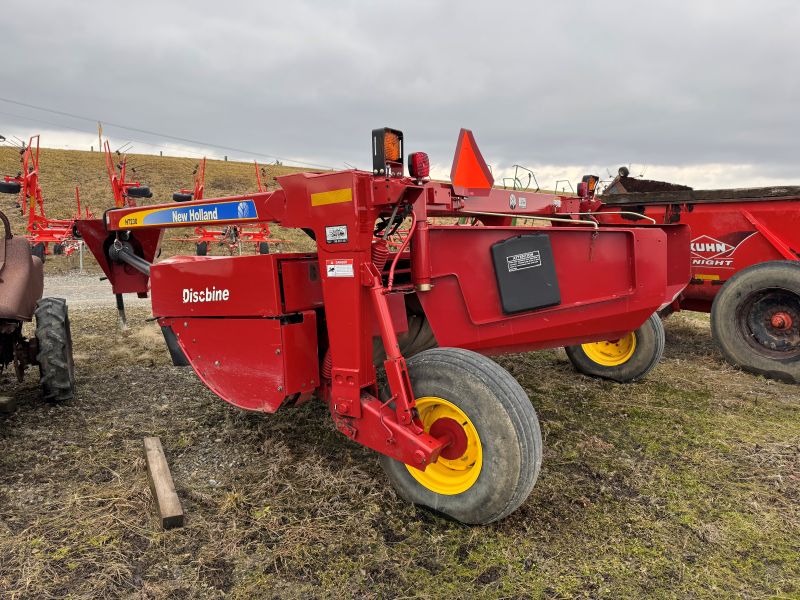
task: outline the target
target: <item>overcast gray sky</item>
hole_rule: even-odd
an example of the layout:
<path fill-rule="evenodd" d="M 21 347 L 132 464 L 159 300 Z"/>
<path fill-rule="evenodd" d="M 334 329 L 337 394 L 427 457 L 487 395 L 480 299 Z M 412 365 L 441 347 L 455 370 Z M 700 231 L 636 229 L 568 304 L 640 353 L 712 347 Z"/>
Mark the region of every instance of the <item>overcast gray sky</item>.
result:
<path fill-rule="evenodd" d="M 163 151 L 260 158 L 247 152 L 226 151 L 111 127 L 115 123 L 213 144 L 344 168 L 344 163 L 369 167 L 369 129 L 386 125 L 404 130 L 407 150 L 426 150 L 439 173 L 448 173 L 459 127 L 470 127 L 497 176 L 517 163 L 533 167 L 544 187 L 559 178 L 577 179 L 585 170 L 603 171 L 632 162 L 634 175 L 647 166 L 646 177 L 670 179 L 697 187 L 800 183 L 800 2 L 793 0 L 732 1 L 608 2 L 338 1 L 110 2 L 39 0 L 34 4 L 5 0 L 0 41 L 0 97 L 102 120 L 105 132 L 118 144 L 132 138 L 137 151 Z M 97 140 L 93 123 L 0 101 L 0 134 L 24 136 L 42 130 L 43 144 L 86 148 Z"/>

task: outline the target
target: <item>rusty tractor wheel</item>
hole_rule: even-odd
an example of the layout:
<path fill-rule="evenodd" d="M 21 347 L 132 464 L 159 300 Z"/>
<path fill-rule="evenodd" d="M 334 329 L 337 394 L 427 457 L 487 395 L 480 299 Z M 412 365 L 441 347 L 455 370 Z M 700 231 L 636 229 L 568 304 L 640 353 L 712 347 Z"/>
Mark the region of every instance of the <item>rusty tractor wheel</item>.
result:
<path fill-rule="evenodd" d="M 569 359 L 577 371 L 586 375 L 612 380 L 621 383 L 626 383 L 638 381 L 657 365 L 663 354 L 665 343 L 664 326 L 658 313 L 652 315 L 641 327 L 621 338 L 566 347 L 565 350 Z"/>
<path fill-rule="evenodd" d="M 208 253 L 208 242 L 198 242 L 196 245 L 196 255 L 199 256 L 206 256 Z"/>
<path fill-rule="evenodd" d="M 71 334 L 66 300 L 59 298 L 43 298 L 39 302 L 35 312 L 36 322 L 36 337 L 38 344 L 38 351 L 36 357 L 39 367 L 43 399 L 50 402 L 60 402 L 70 400 L 74 397 L 75 381 Z"/>
<path fill-rule="evenodd" d="M 713 339 L 728 362 L 745 370 L 772 378 L 793 383 L 800 383 L 800 263 L 793 261 L 773 261 L 752 266 L 739 272 L 726 282 L 714 300 L 711 312 L 711 328 Z"/>
<path fill-rule="evenodd" d="M 531 492 L 539 473 L 542 457 L 542 438 L 536 413 L 526 393 L 509 373 L 490 359 L 471 351 L 454 348 L 437 348 L 422 352 L 409 359 L 407 365 L 416 400 L 416 409 L 425 430 L 436 437 L 448 437 L 450 441 L 437 460 L 422 471 L 386 456 L 382 457 L 382 465 L 398 494 L 407 501 L 429 508 L 465 523 L 483 524 L 502 519 L 520 506 Z"/>

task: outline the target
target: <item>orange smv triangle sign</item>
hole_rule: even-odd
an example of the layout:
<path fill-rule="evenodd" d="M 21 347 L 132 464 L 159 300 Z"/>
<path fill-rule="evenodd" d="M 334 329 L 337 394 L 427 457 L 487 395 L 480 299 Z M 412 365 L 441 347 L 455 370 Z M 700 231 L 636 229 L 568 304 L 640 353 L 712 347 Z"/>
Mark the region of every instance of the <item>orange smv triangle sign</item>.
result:
<path fill-rule="evenodd" d="M 460 132 L 454 161 L 451 171 L 451 180 L 454 194 L 462 196 L 485 196 L 489 194 L 494 182 L 493 177 L 477 146 L 472 131 L 462 128 Z"/>

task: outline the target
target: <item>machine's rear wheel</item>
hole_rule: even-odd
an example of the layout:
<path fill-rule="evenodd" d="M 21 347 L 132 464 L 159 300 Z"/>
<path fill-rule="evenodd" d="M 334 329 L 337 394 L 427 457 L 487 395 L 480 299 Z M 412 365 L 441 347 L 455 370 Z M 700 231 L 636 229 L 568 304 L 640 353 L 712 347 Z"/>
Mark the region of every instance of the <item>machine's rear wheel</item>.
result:
<path fill-rule="evenodd" d="M 196 255 L 199 256 L 206 256 L 208 252 L 208 242 L 198 242 L 196 245 Z"/>
<path fill-rule="evenodd" d="M 36 358 L 39 365 L 41 386 L 44 400 L 52 402 L 70 401 L 74 397 L 75 380 L 70 327 L 66 300 L 59 298 L 43 298 L 39 302 L 35 312 L 36 320 L 36 336 L 38 344 L 38 352 Z"/>
<path fill-rule="evenodd" d="M 436 462 L 421 471 L 388 457 L 382 457 L 382 465 L 400 496 L 409 501 L 438 511 L 465 523 L 482 524 L 502 519 L 520 506 L 531 492 L 538 475 L 542 458 L 542 438 L 536 413 L 528 397 L 517 381 L 506 371 L 488 358 L 468 350 L 452 348 L 437 348 L 422 352 L 408 360 L 409 375 L 416 398 L 418 413 L 426 431 L 437 437 L 447 436 L 452 440 Z"/>
<path fill-rule="evenodd" d="M 711 313 L 711 329 L 714 340 L 728 362 L 745 370 L 788 382 L 800 383 L 800 263 L 793 261 L 772 261 L 752 266 L 738 273 L 725 283 L 713 302 Z"/>
<path fill-rule="evenodd" d="M 663 324 L 658 314 L 653 314 L 640 328 L 618 339 L 571 346 L 565 348 L 568 357 L 577 371 L 590 376 L 608 379 L 622 383 L 634 382 L 645 376 L 659 361 L 664 351 L 665 337 Z"/>
<path fill-rule="evenodd" d="M 269 242 L 259 242 L 258 247 L 258 253 L 262 255 L 269 254 L 270 254 Z"/>

